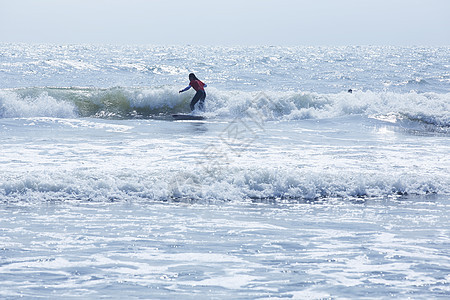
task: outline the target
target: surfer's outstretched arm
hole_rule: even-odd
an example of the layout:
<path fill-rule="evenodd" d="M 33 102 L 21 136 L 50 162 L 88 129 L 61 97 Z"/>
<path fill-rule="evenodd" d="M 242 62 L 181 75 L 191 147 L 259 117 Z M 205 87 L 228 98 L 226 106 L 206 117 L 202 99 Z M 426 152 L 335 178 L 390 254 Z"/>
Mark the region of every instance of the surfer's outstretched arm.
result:
<path fill-rule="evenodd" d="M 179 91 L 179 93 L 180 93 L 184 92 L 190 89 L 191 87 L 191 85 L 189 85 L 184 89 Z"/>

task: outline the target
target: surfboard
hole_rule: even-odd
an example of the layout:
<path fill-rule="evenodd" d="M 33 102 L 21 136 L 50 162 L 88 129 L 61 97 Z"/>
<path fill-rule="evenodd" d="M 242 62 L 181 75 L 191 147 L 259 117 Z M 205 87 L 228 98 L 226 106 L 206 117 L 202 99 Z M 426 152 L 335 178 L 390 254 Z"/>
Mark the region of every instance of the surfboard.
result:
<path fill-rule="evenodd" d="M 205 117 L 197 115 L 181 114 L 175 114 L 171 116 L 176 120 L 202 120 L 206 119 Z"/>

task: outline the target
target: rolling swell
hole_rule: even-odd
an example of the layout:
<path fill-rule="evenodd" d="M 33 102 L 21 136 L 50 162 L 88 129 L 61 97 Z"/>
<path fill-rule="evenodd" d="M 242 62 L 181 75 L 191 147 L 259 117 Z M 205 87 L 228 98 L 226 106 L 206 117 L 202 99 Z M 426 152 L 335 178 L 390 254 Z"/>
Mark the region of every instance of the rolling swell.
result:
<path fill-rule="evenodd" d="M 295 121 L 293 120 L 334 118 L 349 115 L 375 116 L 379 118 L 394 116 L 399 119 L 441 127 L 450 127 L 450 93 L 415 93 L 373 92 L 369 91 L 351 93 L 323 94 L 307 92 L 284 92 L 270 91 L 262 92 L 226 91 L 208 87 L 206 110 L 205 114 L 209 117 L 222 118 L 245 117 L 248 112 L 257 112 L 269 120 Z M 43 87 L 0 90 L 0 118 L 40 117 L 54 117 L 65 118 L 88 117 L 112 119 L 126 119 L 163 117 L 175 113 L 189 113 L 189 104 L 193 93 L 192 91 L 179 95 L 175 86 L 130 88 L 118 87 L 105 89 L 95 88 L 61 88 Z"/>

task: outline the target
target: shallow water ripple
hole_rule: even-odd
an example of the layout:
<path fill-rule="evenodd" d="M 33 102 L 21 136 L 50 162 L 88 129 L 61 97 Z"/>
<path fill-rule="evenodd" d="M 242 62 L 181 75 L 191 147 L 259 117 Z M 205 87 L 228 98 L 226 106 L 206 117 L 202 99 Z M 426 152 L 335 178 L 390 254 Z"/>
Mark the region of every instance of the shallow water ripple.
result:
<path fill-rule="evenodd" d="M 125 295 L 131 298 L 205 298 L 218 297 L 251 298 L 286 297 L 313 299 L 330 297 L 335 298 L 384 298 L 388 296 L 419 299 L 446 297 L 450 293 L 449 218 L 441 209 L 448 210 L 448 199 L 418 200 L 371 200 L 361 204 L 339 201 L 333 202 L 277 205 L 265 204 L 198 204 L 192 205 L 169 203 L 51 203 L 47 205 L 21 204 L 3 205 L 0 210 L 1 224 L 0 297 L 7 297 L 96 298 L 103 296 L 115 298 Z"/>

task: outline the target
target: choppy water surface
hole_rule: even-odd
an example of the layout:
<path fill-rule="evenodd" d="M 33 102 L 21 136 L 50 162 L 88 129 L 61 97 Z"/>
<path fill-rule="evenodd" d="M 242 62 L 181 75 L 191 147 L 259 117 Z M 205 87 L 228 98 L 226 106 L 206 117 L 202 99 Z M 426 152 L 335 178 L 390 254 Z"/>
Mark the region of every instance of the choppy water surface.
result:
<path fill-rule="evenodd" d="M 324 93 L 337 93 L 351 88 L 359 90 L 407 92 L 412 90 L 423 92 L 449 92 L 450 76 L 448 59 L 450 52 L 449 47 L 376 47 L 372 46 L 360 47 L 232 47 L 168 46 L 124 46 L 0 44 L 0 88 L 37 87 L 48 86 L 55 87 L 69 87 L 73 86 L 105 88 L 118 86 L 127 87 L 152 87 L 171 84 L 182 85 L 186 83 L 188 73 L 193 71 L 212 86 L 228 91 L 237 90 L 265 91 L 269 90 L 280 91 L 289 90 Z"/>
<path fill-rule="evenodd" d="M 120 298 L 124 296 L 131 298 L 260 298 L 279 297 L 307 299 L 338 298 L 412 298 L 416 299 L 447 298 L 449 291 L 449 235 L 448 200 L 432 197 L 391 200 L 373 200 L 358 202 L 327 201 L 320 203 L 263 204 L 253 203 L 226 204 L 126 203 L 48 203 L 44 205 L 4 204 L 0 209 L 2 230 L 2 262 L 1 267 L 2 297 L 74 297 L 95 298 L 102 296 Z"/>
<path fill-rule="evenodd" d="M 449 224 L 450 176 L 450 81 L 449 48 L 387 47 L 203 47 L 54 45 L 0 44 L 0 298 L 56 298 L 233 298 L 362 299 L 408 298 L 417 299 L 448 298 L 450 294 Z M 187 83 L 187 74 L 193 71 L 208 84 L 205 121 L 174 122 L 170 114 L 188 112 L 192 93 L 177 94 Z"/>

